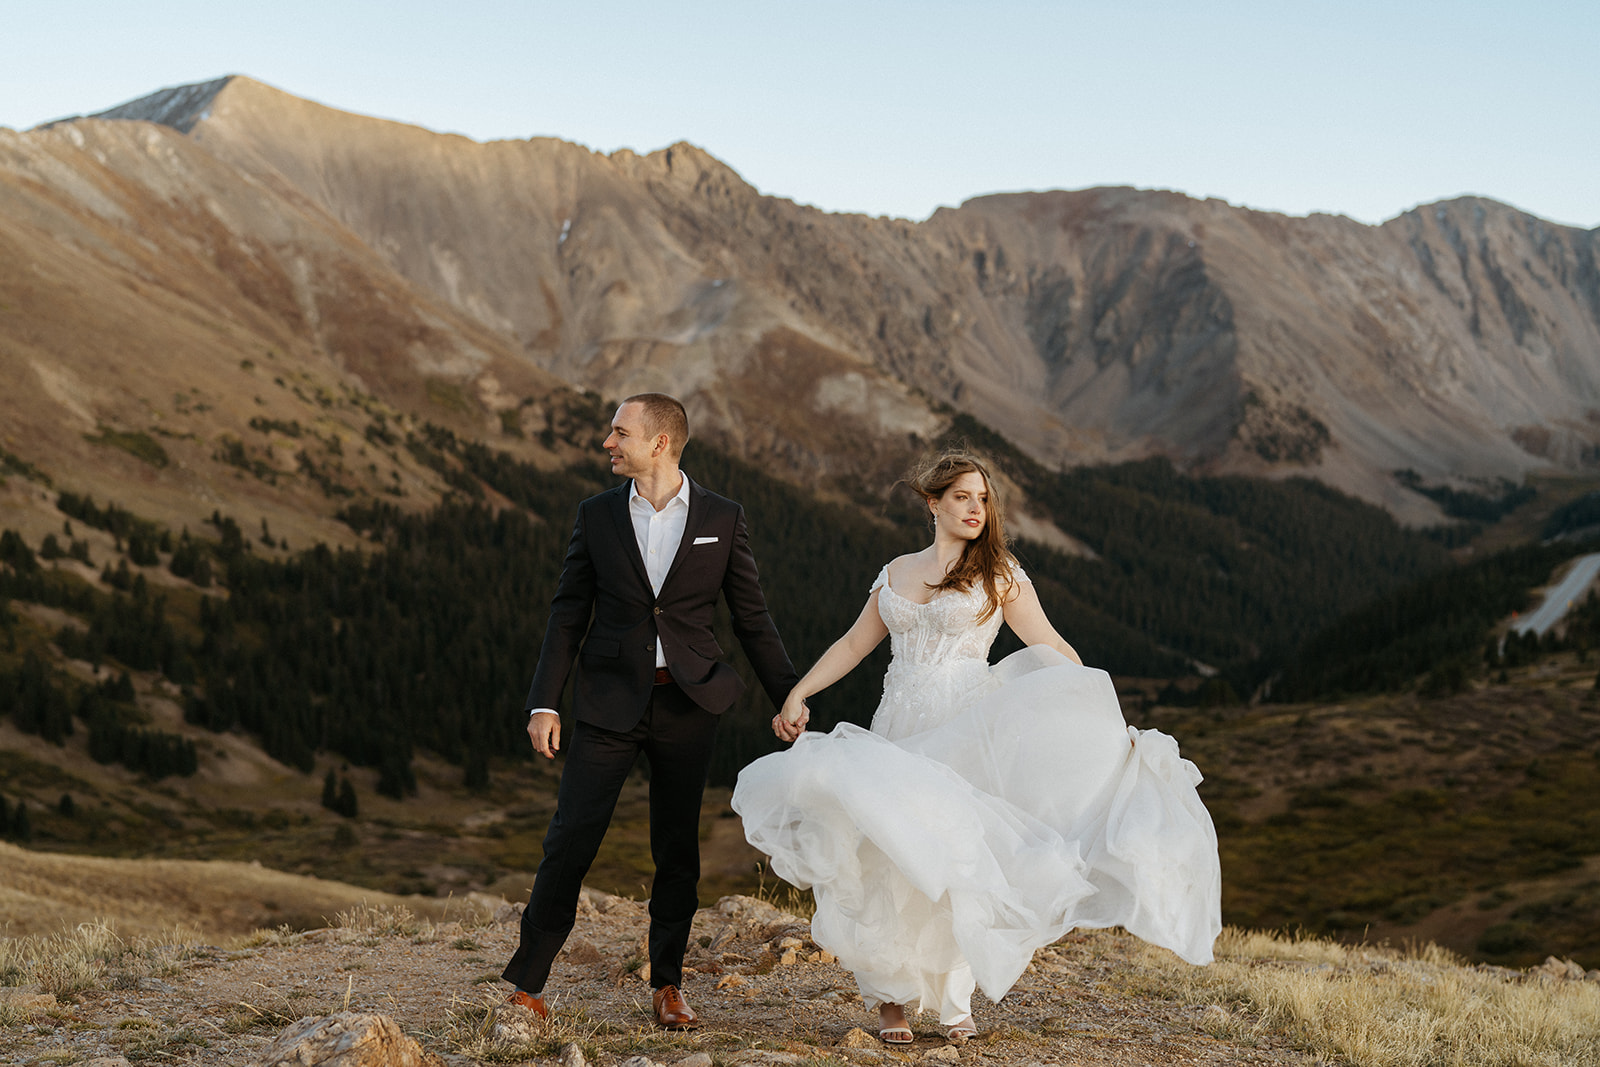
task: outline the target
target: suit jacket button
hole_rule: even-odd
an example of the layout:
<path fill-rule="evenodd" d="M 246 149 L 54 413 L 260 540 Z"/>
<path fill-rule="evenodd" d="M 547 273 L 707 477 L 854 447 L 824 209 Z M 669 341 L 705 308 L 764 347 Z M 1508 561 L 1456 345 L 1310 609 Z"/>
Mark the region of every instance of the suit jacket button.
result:
<path fill-rule="evenodd" d="M 653 652 L 655 649 L 654 643 L 645 645 L 645 650 Z"/>
<path fill-rule="evenodd" d="M 663 609 L 658 606 L 654 608 L 654 614 L 659 615 L 663 613 Z"/>

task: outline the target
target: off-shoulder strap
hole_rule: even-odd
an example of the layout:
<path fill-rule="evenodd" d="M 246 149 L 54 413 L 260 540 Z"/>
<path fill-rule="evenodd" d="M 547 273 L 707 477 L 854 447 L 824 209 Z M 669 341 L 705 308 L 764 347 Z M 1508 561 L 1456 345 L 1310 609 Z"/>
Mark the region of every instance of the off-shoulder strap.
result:
<path fill-rule="evenodd" d="M 870 588 L 869 593 L 875 592 L 879 589 L 888 585 L 888 565 L 886 564 L 882 569 Z"/>

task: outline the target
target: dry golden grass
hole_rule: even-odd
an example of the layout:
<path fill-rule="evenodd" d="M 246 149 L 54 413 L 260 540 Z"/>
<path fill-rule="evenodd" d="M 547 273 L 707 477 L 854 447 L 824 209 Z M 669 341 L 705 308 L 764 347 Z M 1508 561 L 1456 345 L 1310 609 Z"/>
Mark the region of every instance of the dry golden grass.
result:
<path fill-rule="evenodd" d="M 124 940 L 111 922 L 95 920 L 49 934 L 17 938 L 0 938 L 0 986 L 36 985 L 41 992 L 63 998 L 103 984 L 118 987 L 135 985 L 139 978 L 175 974 L 200 942 L 195 931 L 174 927 L 155 938 L 140 937 Z"/>
<path fill-rule="evenodd" d="M 289 874 L 246 863 L 222 861 L 126 860 L 38 852 L 0 843 L 0 912 L 7 920 L 0 932 L 13 937 L 42 934 L 107 919 L 130 937 L 157 937 L 180 923 L 215 941 L 285 924 L 302 928 L 331 925 L 336 913 L 366 906 L 412 908 L 424 918 L 438 919 L 463 909 L 462 904 L 429 898 L 403 898 L 337 882 Z"/>
<path fill-rule="evenodd" d="M 1116 931 L 1081 933 L 1042 954 L 1033 994 L 1051 989 L 1049 974 L 1077 969 L 1096 976 L 1101 1000 L 1165 1032 L 1173 1048 L 1236 1050 L 1300 1048 L 1311 1061 L 1355 1067 L 1600 1066 L 1600 984 L 1467 967 L 1454 955 L 1430 945 L 1401 951 L 1227 929 L 1220 938 L 1214 965 L 1194 968 Z M 371 991 L 359 989 L 359 976 L 326 973 L 347 945 L 371 943 L 390 958 L 436 957 L 429 981 L 449 973 L 459 982 L 480 961 L 415 946 L 420 943 L 463 949 L 464 939 L 506 950 L 515 931 L 465 911 L 467 919 L 438 924 L 403 907 L 367 905 L 340 912 L 332 929 L 305 935 L 282 929 L 255 933 L 233 952 L 198 944 L 192 932 L 171 931 L 157 939 L 123 939 L 109 923 L 92 923 L 46 935 L 0 940 L 0 972 L 7 984 L 35 986 L 77 1006 L 46 1009 L 0 998 L 0 1027 L 16 1026 L 47 1011 L 82 1011 L 87 989 L 145 988 L 144 976 L 177 975 L 195 957 L 254 963 L 232 974 L 234 985 L 215 1006 L 226 1033 L 272 1033 L 298 1018 L 371 1005 Z M 746 1025 L 735 1031 L 712 1028 L 692 1035 L 664 1034 L 647 1026 L 643 986 L 622 987 L 602 977 L 558 1005 L 549 1023 L 531 1030 L 497 1027 L 503 990 L 486 988 L 409 1022 L 436 1046 L 484 1064 L 553 1057 L 571 1043 L 593 1061 L 643 1054 L 665 1061 L 703 1050 L 718 1060 L 746 1049 L 795 1049 L 823 1040 L 813 1017 L 798 1025 L 785 988 L 795 977 L 757 972 L 748 978 L 762 992 L 741 1007 Z M 187 1025 L 117 1017 L 114 1011 L 99 1024 L 131 1059 L 186 1053 L 199 1038 Z M 986 1059 L 1001 1048 L 1031 1057 L 1072 1031 L 1037 1027 L 1037 1006 L 1014 1007 L 1007 1001 L 987 1011 Z M 614 933 L 642 920 L 642 909 L 635 905 L 594 915 Z M 1177 1005 L 1209 1005 L 1198 1024 L 1222 1044 L 1195 1046 L 1193 1009 Z M 165 988 L 169 1004 L 194 1009 L 193 992 Z M 304 984 L 296 980 L 308 971 L 322 971 L 327 981 Z"/>
<path fill-rule="evenodd" d="M 802 890 L 777 878 L 769 878 L 763 866 L 759 873 L 759 884 L 751 896 L 760 901 L 790 915 L 795 915 L 808 920 L 814 916 L 816 908 L 815 898 L 810 890 Z"/>
<path fill-rule="evenodd" d="M 1507 977 L 1503 973 L 1466 967 L 1458 957 L 1431 944 L 1399 951 L 1386 948 L 1352 947 L 1316 938 L 1286 938 L 1228 928 L 1216 944 L 1217 962 L 1207 967 L 1191 967 L 1161 950 L 1145 949 L 1136 962 L 1161 991 L 1220 1006 L 1204 1022 L 1214 1036 L 1239 1040 L 1267 1031 L 1288 1034 L 1321 1061 L 1363 1067 L 1420 1067 L 1437 1064 L 1464 1067 L 1593 1067 L 1600 1064 L 1600 983 Z"/>
<path fill-rule="evenodd" d="M 492 924 L 492 915 L 485 909 L 469 902 L 461 903 L 447 909 L 448 930 L 424 916 L 419 916 L 402 904 L 376 904 L 364 903 L 336 914 L 332 923 L 341 941 L 373 945 L 385 937 L 405 937 L 418 944 L 432 943 L 457 934 L 464 929 L 478 928 Z"/>

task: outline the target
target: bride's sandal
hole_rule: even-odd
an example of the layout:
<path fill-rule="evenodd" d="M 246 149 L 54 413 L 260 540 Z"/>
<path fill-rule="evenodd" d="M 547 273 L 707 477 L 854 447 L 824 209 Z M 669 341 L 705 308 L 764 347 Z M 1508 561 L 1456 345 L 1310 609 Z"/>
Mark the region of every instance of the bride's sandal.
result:
<path fill-rule="evenodd" d="M 899 1011 L 900 1022 L 893 1022 L 886 1018 L 886 1013 L 880 1009 L 880 1027 L 878 1033 L 879 1038 L 884 1044 L 893 1045 L 910 1045 L 914 1039 L 913 1033 L 904 1017 L 903 1010 Z"/>
<path fill-rule="evenodd" d="M 950 1026 L 947 1031 L 948 1040 L 955 1043 L 962 1043 L 976 1036 L 977 1032 L 973 1019 L 969 1017 Z"/>

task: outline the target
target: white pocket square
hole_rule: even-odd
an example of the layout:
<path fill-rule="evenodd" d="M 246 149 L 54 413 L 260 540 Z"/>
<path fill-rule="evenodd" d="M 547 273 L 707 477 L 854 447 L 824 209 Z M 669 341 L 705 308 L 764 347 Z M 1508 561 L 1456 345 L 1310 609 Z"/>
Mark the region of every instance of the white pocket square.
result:
<path fill-rule="evenodd" d="M 696 537 L 693 542 L 693 546 L 716 543 L 719 539 L 714 536 L 705 536 L 703 537 Z"/>

